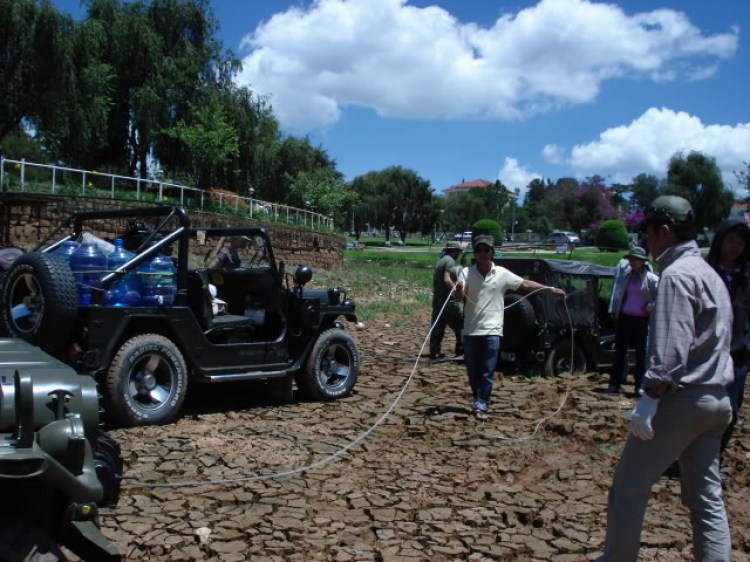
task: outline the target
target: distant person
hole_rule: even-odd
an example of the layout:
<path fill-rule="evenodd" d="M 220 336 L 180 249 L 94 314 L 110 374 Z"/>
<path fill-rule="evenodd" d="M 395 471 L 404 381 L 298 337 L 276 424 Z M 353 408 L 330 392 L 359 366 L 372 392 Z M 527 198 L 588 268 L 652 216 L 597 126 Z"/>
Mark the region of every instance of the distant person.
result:
<path fill-rule="evenodd" d="M 462 248 L 458 242 L 448 241 L 440 258 L 436 264 L 433 277 L 432 323 L 434 325 L 430 337 L 430 349 L 429 356 L 432 361 L 445 356 L 441 352 L 441 347 L 447 325 L 455 332 L 456 342 L 454 350 L 455 356 L 459 356 L 463 354 L 462 330 L 463 326 L 463 315 L 460 307 L 452 295 L 448 303 L 445 302 L 455 285 L 449 272 L 456 266 L 456 261 L 462 252 Z"/>
<path fill-rule="evenodd" d="M 730 353 L 732 308 L 727 289 L 720 278 L 701 256 L 695 240 L 694 212 L 687 200 L 674 196 L 663 196 L 656 199 L 645 211 L 647 245 L 662 271 L 651 321 L 649 344 L 650 365 L 643 379 L 643 395 L 635 406 L 630 423 L 630 432 L 616 468 L 609 494 L 606 536 L 603 555 L 596 562 L 635 562 L 638 557 L 643 522 L 652 487 L 675 459 L 680 459 L 682 501 L 691 513 L 694 558 L 698 561 L 730 561 L 731 542 L 719 473 L 719 451 L 722 436 L 731 419 L 731 406 L 725 387 L 734 379 Z"/>
<path fill-rule="evenodd" d="M 708 256 L 708 262 L 722 278 L 728 290 L 732 304 L 733 316 L 731 348 L 734 370 L 734 381 L 726 387 L 732 408 L 732 420 L 723 435 L 721 445 L 722 456 L 728 445 L 738 420 L 738 412 L 742 405 L 748 370 L 748 349 L 750 349 L 750 265 L 750 228 L 743 220 L 729 219 L 722 222 L 717 229 Z M 722 483 L 728 483 L 729 478 L 722 470 L 721 475 Z"/>
<path fill-rule="evenodd" d="M 655 299 L 659 278 L 647 268 L 648 259 L 645 249 L 635 246 L 624 257 L 628 262 L 628 267 L 623 274 L 617 277 L 614 284 L 610 304 L 610 308 L 616 321 L 615 358 L 607 392 L 616 393 L 620 391 L 620 386 L 626 382 L 628 370 L 628 348 L 632 347 L 635 352 L 636 363 L 634 376 L 635 392 L 640 390 L 643 376 L 646 366 L 646 348 L 649 326 L 649 314 Z"/>
<path fill-rule="evenodd" d="M 229 245 L 225 246 L 216 256 L 209 266 L 210 269 L 220 268 L 225 269 L 234 269 L 240 267 L 242 263 L 244 251 L 247 246 L 247 239 L 243 236 L 232 236 L 229 241 Z"/>
<path fill-rule="evenodd" d="M 467 372 L 473 395 L 472 414 L 478 421 L 486 421 L 488 417 L 489 404 L 494 378 L 494 373 L 500 350 L 503 333 L 504 311 L 504 296 L 507 290 L 533 291 L 538 289 L 542 292 L 563 296 L 566 294 L 562 289 L 545 286 L 518 276 L 493 262 L 494 240 L 492 236 L 483 234 L 477 236 L 474 240 L 475 265 L 462 269 L 458 279 L 456 291 L 456 301 L 465 302 L 464 311 L 464 353 Z"/>

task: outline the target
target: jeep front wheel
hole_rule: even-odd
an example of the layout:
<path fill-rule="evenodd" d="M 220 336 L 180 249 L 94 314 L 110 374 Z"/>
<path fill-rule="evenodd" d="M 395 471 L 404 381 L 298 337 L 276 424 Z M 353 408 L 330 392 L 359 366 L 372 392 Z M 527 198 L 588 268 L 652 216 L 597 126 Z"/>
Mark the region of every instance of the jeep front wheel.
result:
<path fill-rule="evenodd" d="M 115 423 L 125 426 L 152 425 L 168 423 L 177 415 L 186 396 L 187 384 L 187 371 L 184 359 L 178 348 L 171 340 L 157 334 L 145 334 L 126 341 L 116 354 L 105 380 L 105 414 Z"/>
<path fill-rule="evenodd" d="M 578 342 L 565 339 L 557 342 L 553 346 L 547 357 L 545 364 L 545 376 L 550 377 L 557 377 L 567 372 L 585 372 L 586 368 L 586 357 Z M 571 360 L 572 358 L 573 364 L 571 369 Z"/>
<path fill-rule="evenodd" d="M 358 377 L 360 365 L 360 357 L 356 342 L 348 333 L 343 330 L 335 328 L 327 330 L 321 334 L 314 346 L 311 354 L 303 371 L 296 376 L 297 384 L 302 393 L 311 398 L 329 400 L 345 397 L 351 392 L 355 385 Z"/>

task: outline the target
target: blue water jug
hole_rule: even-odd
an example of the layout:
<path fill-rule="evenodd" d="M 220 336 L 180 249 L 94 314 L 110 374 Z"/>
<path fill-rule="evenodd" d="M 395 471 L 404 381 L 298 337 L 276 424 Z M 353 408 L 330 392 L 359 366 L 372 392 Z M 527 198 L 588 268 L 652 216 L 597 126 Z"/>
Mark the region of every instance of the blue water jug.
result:
<path fill-rule="evenodd" d="M 104 297 L 104 304 L 107 306 L 124 307 L 137 305 L 141 299 L 138 287 L 138 278 L 135 273 L 134 269 L 123 277 L 111 284 Z M 126 251 L 123 247 L 123 239 L 115 239 L 115 250 L 107 256 L 107 270 L 111 273 L 134 257 L 132 253 Z"/>
<path fill-rule="evenodd" d="M 87 306 L 91 304 L 91 298 L 93 289 L 98 288 L 101 280 L 106 272 L 107 266 L 107 256 L 92 242 L 84 242 L 73 252 L 70 258 L 70 265 L 75 277 L 78 290 L 78 297 L 79 305 Z"/>
<path fill-rule="evenodd" d="M 176 292 L 176 285 L 173 265 L 170 258 L 162 254 L 158 254 L 149 261 L 142 265 L 138 269 L 138 274 L 140 282 L 141 298 L 141 305 L 148 307 L 168 307 L 172 305 L 174 301 Z"/>
<path fill-rule="evenodd" d="M 70 259 L 72 255 L 77 249 L 79 247 L 79 243 L 75 241 L 68 240 L 61 245 L 55 252 L 55 254 L 60 256 L 68 263 L 70 263 Z"/>

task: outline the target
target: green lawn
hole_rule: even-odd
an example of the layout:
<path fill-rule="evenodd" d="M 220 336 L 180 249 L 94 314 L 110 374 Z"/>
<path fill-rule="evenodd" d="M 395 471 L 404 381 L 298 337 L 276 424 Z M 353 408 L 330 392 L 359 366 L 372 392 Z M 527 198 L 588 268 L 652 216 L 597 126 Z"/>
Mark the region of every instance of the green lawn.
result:
<path fill-rule="evenodd" d="M 381 249 L 345 250 L 344 257 L 347 264 L 376 264 L 382 266 L 427 268 L 432 268 L 439 257 L 441 247 L 435 247 L 429 250 L 421 251 L 402 251 Z M 600 265 L 615 266 L 626 252 L 601 252 L 594 248 L 588 249 L 575 249 L 570 259 L 589 262 Z M 570 254 L 536 253 L 526 252 L 524 253 L 502 253 L 501 255 L 508 257 L 542 257 L 546 259 L 568 259 Z"/>

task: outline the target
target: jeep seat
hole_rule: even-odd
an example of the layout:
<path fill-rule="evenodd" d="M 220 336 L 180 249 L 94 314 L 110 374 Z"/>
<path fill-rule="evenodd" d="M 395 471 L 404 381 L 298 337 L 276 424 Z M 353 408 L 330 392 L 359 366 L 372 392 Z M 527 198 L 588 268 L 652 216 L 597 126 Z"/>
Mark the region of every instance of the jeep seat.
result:
<path fill-rule="evenodd" d="M 212 312 L 212 300 L 210 292 L 207 273 L 205 269 L 197 269 L 190 272 L 187 285 L 188 295 L 188 305 L 194 313 L 206 336 L 209 337 L 223 331 L 231 329 L 241 330 L 246 333 L 254 331 L 256 327 L 252 320 L 248 317 L 230 314 L 214 316 Z"/>

